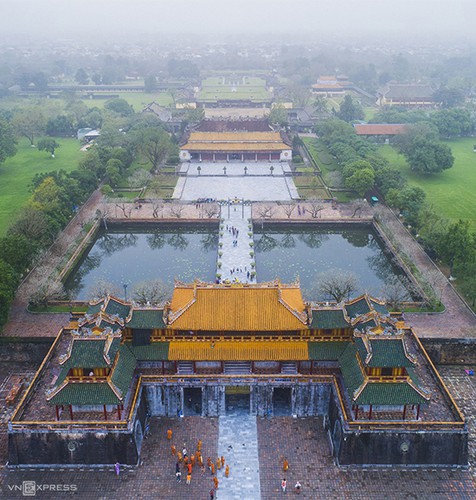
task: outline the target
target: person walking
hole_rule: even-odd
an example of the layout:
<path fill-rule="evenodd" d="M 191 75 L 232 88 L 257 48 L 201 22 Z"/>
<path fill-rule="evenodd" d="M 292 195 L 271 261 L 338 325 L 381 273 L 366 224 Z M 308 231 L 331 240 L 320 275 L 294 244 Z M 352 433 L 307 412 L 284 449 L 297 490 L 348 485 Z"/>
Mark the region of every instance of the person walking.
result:
<path fill-rule="evenodd" d="M 302 487 L 300 482 L 298 480 L 295 485 L 295 492 L 296 494 L 300 494 L 301 493 L 301 489 Z"/>
<path fill-rule="evenodd" d="M 186 477 L 186 484 L 188 485 L 192 484 L 191 483 L 192 474 L 190 473 L 188 473 Z"/>
<path fill-rule="evenodd" d="M 210 500 L 214 500 L 215 496 L 215 492 L 213 488 L 209 491 L 209 494 Z"/>
<path fill-rule="evenodd" d="M 176 464 L 176 470 L 175 472 L 177 484 L 181 482 L 181 475 L 180 464 L 178 461 Z"/>
<path fill-rule="evenodd" d="M 286 491 L 287 482 L 285 478 L 284 477 L 281 483 L 281 487 L 284 494 Z"/>

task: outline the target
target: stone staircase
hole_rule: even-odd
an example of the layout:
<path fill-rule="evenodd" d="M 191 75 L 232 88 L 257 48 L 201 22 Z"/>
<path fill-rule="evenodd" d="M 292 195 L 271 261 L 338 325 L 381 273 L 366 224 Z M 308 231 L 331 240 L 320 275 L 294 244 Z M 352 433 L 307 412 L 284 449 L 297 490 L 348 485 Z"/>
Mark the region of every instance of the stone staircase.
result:
<path fill-rule="evenodd" d="M 281 374 L 286 374 L 290 375 L 297 374 L 298 372 L 297 367 L 297 363 L 295 362 L 283 362 L 281 366 Z"/>
<path fill-rule="evenodd" d="M 251 373 L 251 363 L 244 361 L 245 362 L 239 361 L 233 361 L 229 362 L 225 362 L 224 366 L 224 370 L 225 374 L 235 375 L 246 374 Z"/>
<path fill-rule="evenodd" d="M 186 375 L 190 375 L 194 374 L 193 363 L 194 362 L 186 361 L 179 361 L 177 364 L 177 373 L 179 374 Z"/>

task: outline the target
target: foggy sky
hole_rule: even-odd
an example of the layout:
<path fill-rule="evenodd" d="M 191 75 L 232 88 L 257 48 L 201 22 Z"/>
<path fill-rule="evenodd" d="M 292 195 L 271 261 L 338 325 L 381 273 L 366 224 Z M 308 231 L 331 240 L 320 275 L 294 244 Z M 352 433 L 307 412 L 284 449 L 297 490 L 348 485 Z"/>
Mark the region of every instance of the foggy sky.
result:
<path fill-rule="evenodd" d="M 80 36 L 109 36 L 114 39 L 144 35 L 177 34 L 226 34 L 241 35 L 262 33 L 287 34 L 293 33 L 321 35 L 331 34 L 339 36 L 351 35 L 394 36 L 430 35 L 436 38 L 451 36 L 468 36 L 475 38 L 473 25 L 476 17 L 476 0 L 231 0 L 0 0 L 0 38 L 11 35 L 22 35 L 29 38 L 43 37 L 48 38 L 56 37 L 69 38 Z"/>

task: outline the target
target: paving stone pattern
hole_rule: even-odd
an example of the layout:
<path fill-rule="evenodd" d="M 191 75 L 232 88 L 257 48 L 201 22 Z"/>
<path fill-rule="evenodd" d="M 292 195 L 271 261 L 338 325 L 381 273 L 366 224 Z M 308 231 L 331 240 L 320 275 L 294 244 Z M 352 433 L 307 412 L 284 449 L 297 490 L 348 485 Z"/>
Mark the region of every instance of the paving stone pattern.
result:
<path fill-rule="evenodd" d="M 218 262 L 221 262 L 221 267 L 217 269 L 217 274 L 221 274 L 221 281 L 248 283 L 252 283 L 257 281 L 250 274 L 256 270 L 252 265 L 254 262 L 254 256 L 250 256 L 250 252 L 254 252 L 254 247 L 250 246 L 250 242 L 253 242 L 252 229 L 249 229 L 249 220 L 251 217 L 251 206 L 239 204 L 229 204 L 221 207 L 221 217 L 224 218 L 223 227 L 220 231 L 219 243 L 223 243 L 219 250 L 223 254 L 218 257 Z M 238 230 L 238 236 L 235 235 Z M 250 237 L 248 233 L 252 233 Z"/>
<path fill-rule="evenodd" d="M 230 478 L 225 478 L 222 471 L 223 479 L 220 483 L 216 498 L 226 500 L 260 499 L 260 477 L 256 417 L 247 415 L 219 417 L 218 455 L 225 457 L 227 463 L 230 467 Z"/>

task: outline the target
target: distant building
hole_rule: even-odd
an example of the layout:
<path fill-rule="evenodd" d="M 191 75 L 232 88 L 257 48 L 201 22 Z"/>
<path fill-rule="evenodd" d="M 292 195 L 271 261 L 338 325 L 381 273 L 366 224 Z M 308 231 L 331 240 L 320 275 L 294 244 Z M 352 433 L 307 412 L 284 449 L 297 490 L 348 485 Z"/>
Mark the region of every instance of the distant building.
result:
<path fill-rule="evenodd" d="M 289 139 L 280 132 L 272 130 L 267 121 L 258 119 L 252 120 L 204 120 L 197 129 L 187 133 L 182 142 L 180 149 L 180 161 L 290 161 L 292 157 L 292 147 Z"/>
<path fill-rule="evenodd" d="M 433 98 L 434 90 L 430 85 L 422 84 L 401 84 L 389 83 L 387 86 L 379 91 L 376 102 L 378 106 L 397 106 L 410 108 L 415 107 L 434 107 L 439 103 Z"/>
<path fill-rule="evenodd" d="M 390 142 L 396 135 L 400 135 L 404 133 L 408 130 L 408 124 L 353 124 L 354 128 L 357 134 L 357 135 L 365 137 L 371 138 L 378 142 Z"/>
<path fill-rule="evenodd" d="M 321 76 L 318 78 L 316 83 L 312 85 L 311 90 L 312 94 L 330 97 L 335 96 L 342 95 L 352 86 L 352 82 L 349 81 L 347 76 L 342 75 L 338 76 Z"/>

